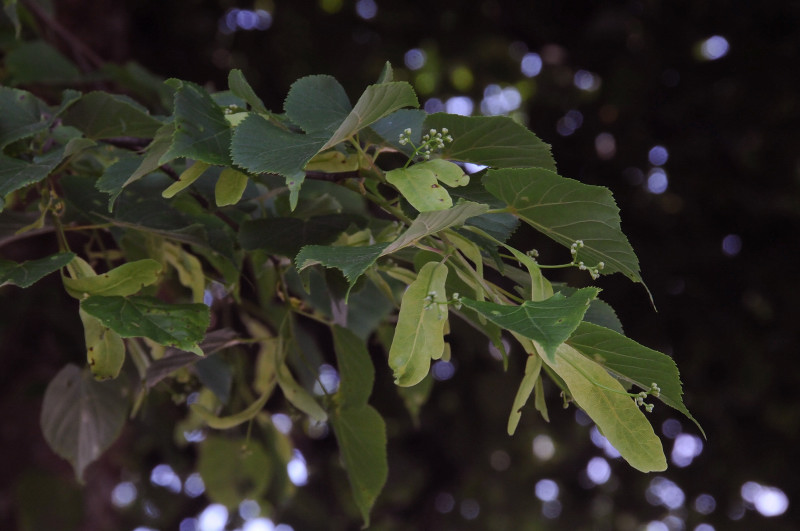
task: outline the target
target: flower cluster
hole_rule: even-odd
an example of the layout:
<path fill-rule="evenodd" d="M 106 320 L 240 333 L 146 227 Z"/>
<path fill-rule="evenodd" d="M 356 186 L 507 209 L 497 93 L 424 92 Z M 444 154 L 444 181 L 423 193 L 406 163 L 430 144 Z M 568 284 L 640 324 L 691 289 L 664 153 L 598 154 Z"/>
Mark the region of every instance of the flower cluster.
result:
<path fill-rule="evenodd" d="M 649 391 L 643 391 L 639 393 L 635 396 L 634 400 L 637 406 L 643 406 L 648 413 L 653 411 L 654 405 L 649 403 L 645 403 L 644 401 L 647 397 L 651 395 L 655 397 L 660 397 L 660 388 L 654 381 L 650 387 Z"/>
<path fill-rule="evenodd" d="M 570 247 L 570 252 L 573 258 L 572 264 L 577 266 L 581 270 L 588 271 L 592 279 L 596 280 L 600 275 L 600 271 L 605 268 L 605 263 L 601 261 L 594 267 L 585 265 L 584 261 L 574 262 L 579 249 L 585 246 L 583 240 L 576 240 Z"/>
<path fill-rule="evenodd" d="M 420 155 L 426 160 L 430 159 L 433 152 L 444 148 L 446 144 L 453 142 L 453 138 L 449 133 L 448 128 L 442 128 L 441 133 L 435 129 L 430 129 L 428 133 L 424 134 L 422 138 L 423 143 L 417 148 L 411 140 L 412 129 L 406 128 L 399 136 L 399 145 L 410 145 L 415 148 L 413 156 Z"/>

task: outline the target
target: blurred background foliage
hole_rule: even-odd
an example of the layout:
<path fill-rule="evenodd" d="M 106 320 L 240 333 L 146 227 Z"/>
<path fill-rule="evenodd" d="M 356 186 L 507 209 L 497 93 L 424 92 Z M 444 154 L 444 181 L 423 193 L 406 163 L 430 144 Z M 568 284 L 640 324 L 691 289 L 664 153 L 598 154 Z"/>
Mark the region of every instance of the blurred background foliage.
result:
<path fill-rule="evenodd" d="M 520 352 L 514 352 L 508 373 L 467 330 L 453 330 L 453 375 L 442 374 L 415 425 L 397 394 L 386 366 L 376 356 L 377 380 L 372 402 L 388 420 L 390 480 L 373 513 L 374 529 L 539 529 L 660 530 L 797 529 L 800 477 L 796 472 L 800 427 L 797 263 L 792 256 L 800 226 L 800 93 L 795 72 L 800 41 L 800 3 L 791 1 L 733 2 L 600 1 L 590 2 L 315 0 L 237 2 L 224 0 L 62 0 L 21 3 L 22 42 L 6 19 L 1 23 L 2 84 L 22 87 L 54 102 L 64 87 L 128 92 L 157 112 L 166 112 L 160 78 L 178 77 L 223 90 L 229 69 L 240 68 L 270 109 L 279 112 L 290 83 L 306 74 L 333 74 L 353 97 L 376 79 L 385 60 L 393 62 L 397 78 L 412 82 L 427 110 L 512 115 L 551 145 L 562 175 L 611 188 L 622 211 L 623 228 L 637 252 L 658 312 L 654 312 L 643 289 L 618 276 L 600 280 L 604 298 L 616 308 L 630 338 L 672 355 L 681 370 L 687 406 L 706 429 L 707 441 L 690 424 L 658 406 L 651 417 L 672 465 L 665 474 L 641 475 L 604 449 L 581 414 L 561 408 L 555 388 L 547 388 L 551 423 L 527 411 L 514 438 L 505 435 L 505 421 L 522 369 Z M 54 277 L 23 293 L 8 287 L 0 289 L 0 435 L 4 456 L 0 487 L 1 529 L 203 529 L 197 519 L 209 503 L 191 484 L 196 454 L 173 443 L 172 429 L 185 413 L 167 399 L 147 406 L 105 458 L 88 469 L 84 489 L 77 487 L 67 464 L 49 452 L 37 423 L 43 388 L 62 365 L 85 357 L 77 314 Z M 261 512 L 296 529 L 357 529 L 358 521 L 331 435 L 297 426 L 292 435 L 306 459 L 308 478 L 288 502 L 278 500 Z M 20 260 L 41 255 L 36 249 L 53 244 L 45 235 L 1 247 L 4 258 Z M 544 261 L 560 259 L 530 233 L 514 235 L 521 248 L 540 247 Z M 246 509 L 231 517 L 230 528 L 259 529 Z M 175 478 L 154 473 L 158 464 L 168 464 Z"/>

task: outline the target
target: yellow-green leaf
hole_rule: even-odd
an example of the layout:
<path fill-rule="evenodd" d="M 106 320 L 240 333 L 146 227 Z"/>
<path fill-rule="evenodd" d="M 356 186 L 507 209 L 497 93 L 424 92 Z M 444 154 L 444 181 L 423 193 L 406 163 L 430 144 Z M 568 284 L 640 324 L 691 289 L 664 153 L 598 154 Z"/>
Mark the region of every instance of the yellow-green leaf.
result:
<path fill-rule="evenodd" d="M 445 290 L 448 268 L 441 263 L 429 262 L 423 266 L 414 282 L 408 288 L 403 296 L 397 324 L 389 355 L 389 366 L 394 371 L 395 383 L 400 386 L 411 386 L 420 382 L 429 371 L 431 358 L 440 358 L 444 350 L 444 329 L 448 314 L 447 300 Z"/>
<path fill-rule="evenodd" d="M 439 184 L 434 173 L 420 164 L 405 168 L 397 168 L 386 173 L 386 178 L 389 183 L 396 187 L 406 200 L 416 209 L 420 212 L 426 212 L 450 209 L 453 205 L 452 199 L 444 187 Z"/>
<path fill-rule="evenodd" d="M 529 354 L 526 364 L 524 375 L 519 387 L 512 406 L 507 425 L 507 433 L 512 436 L 515 432 L 521 417 L 521 411 L 527 402 L 539 378 L 542 365 L 542 360 L 540 356 L 533 354 Z"/>
<path fill-rule="evenodd" d="M 181 191 L 189 186 L 194 182 L 207 170 L 210 165 L 207 163 L 200 161 L 194 161 L 196 162 L 182 172 L 178 180 L 171 185 L 162 192 L 162 197 L 167 198 L 171 198 Z"/>
<path fill-rule="evenodd" d="M 236 204 L 241 198 L 244 192 L 248 182 L 248 178 L 245 174 L 230 168 L 226 168 L 221 172 L 216 184 L 215 191 L 215 199 L 217 206 L 224 206 Z"/>
<path fill-rule="evenodd" d="M 96 318 L 79 309 L 79 315 L 83 324 L 87 353 L 87 361 L 90 369 L 95 379 L 100 380 L 112 379 L 117 377 L 125 360 L 125 345 L 123 340 L 116 332 L 105 326 Z"/>
<path fill-rule="evenodd" d="M 326 412 L 319 404 L 294 378 L 285 363 L 284 364 L 278 368 L 277 375 L 278 384 L 287 400 L 298 409 L 308 415 L 314 420 L 318 422 L 325 422 L 329 418 Z"/>
<path fill-rule="evenodd" d="M 305 171 L 316 171 L 328 173 L 340 173 L 344 172 L 357 171 L 359 167 L 359 156 L 356 154 L 347 155 L 338 151 L 332 150 L 317 154 L 305 165 Z"/>
<path fill-rule="evenodd" d="M 86 276 L 91 268 L 81 273 L 79 278 L 64 278 L 63 283 L 69 294 L 76 298 L 99 295 L 104 296 L 128 296 L 136 293 L 146 286 L 155 283 L 161 270 L 161 266 L 157 261 L 150 259 L 143 259 L 121 265 L 105 273 L 91 276 Z"/>
<path fill-rule="evenodd" d="M 601 366 L 587 358 L 568 344 L 563 344 L 558 347 L 554 360 L 543 359 L 557 375 L 563 379 L 576 403 L 591 417 L 600 431 L 629 464 L 641 472 L 664 471 L 667 465 L 661 442 L 643 413 L 619 382 L 614 378 Z"/>
<path fill-rule="evenodd" d="M 229 429 L 249 421 L 255 417 L 262 409 L 271 395 L 274 383 L 257 400 L 252 403 L 245 409 L 235 414 L 229 416 L 219 417 L 202 405 L 198 403 L 194 403 L 190 405 L 191 410 L 202 418 L 208 426 L 214 429 L 224 430 Z"/>

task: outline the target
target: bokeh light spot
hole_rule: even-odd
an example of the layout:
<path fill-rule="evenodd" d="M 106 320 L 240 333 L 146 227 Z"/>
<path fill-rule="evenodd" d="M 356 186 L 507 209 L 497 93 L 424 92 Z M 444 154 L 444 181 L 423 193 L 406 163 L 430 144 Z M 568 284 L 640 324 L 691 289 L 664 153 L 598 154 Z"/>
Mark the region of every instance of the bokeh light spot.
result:
<path fill-rule="evenodd" d="M 647 187 L 648 191 L 656 195 L 664 193 L 668 189 L 669 183 L 666 172 L 659 168 L 654 168 L 649 174 L 647 178 Z"/>
<path fill-rule="evenodd" d="M 543 63 L 539 54 L 535 53 L 526 53 L 521 60 L 520 65 L 521 72 L 527 77 L 535 77 L 541 72 Z"/>
<path fill-rule="evenodd" d="M 649 150 L 648 155 L 648 159 L 650 163 L 654 166 L 663 166 L 667 161 L 669 157 L 668 151 L 665 147 L 660 145 L 656 145 Z"/>
<path fill-rule="evenodd" d="M 543 434 L 541 435 L 537 435 L 533 440 L 532 447 L 534 455 L 541 460 L 546 461 L 552 458 L 555 453 L 555 446 L 551 437 Z"/>
<path fill-rule="evenodd" d="M 596 485 L 600 485 L 605 483 L 611 478 L 611 468 L 607 460 L 601 457 L 593 457 L 587 465 L 586 472 L 590 480 Z"/>
<path fill-rule="evenodd" d="M 537 498 L 544 502 L 556 500 L 559 494 L 559 488 L 555 481 L 548 479 L 542 479 L 535 484 L 535 494 Z"/>
<path fill-rule="evenodd" d="M 377 15 L 378 7 L 374 0 L 358 0 L 356 4 L 356 12 L 358 16 L 366 20 L 369 20 L 373 18 Z"/>
<path fill-rule="evenodd" d="M 404 62 L 407 68 L 411 70 L 417 70 L 421 68 L 425 65 L 426 59 L 426 55 L 424 51 L 418 48 L 414 48 L 407 51 L 404 56 Z"/>
<path fill-rule="evenodd" d="M 723 253 L 728 256 L 732 257 L 737 255 L 741 252 L 742 248 L 742 240 L 740 236 L 736 234 L 727 234 L 723 239 L 721 244 Z"/>
<path fill-rule="evenodd" d="M 112 498 L 112 502 L 116 507 L 123 508 L 129 506 L 136 499 L 137 493 L 136 486 L 130 482 L 121 482 L 113 488 L 111 498 Z"/>
<path fill-rule="evenodd" d="M 729 43 L 726 38 L 718 35 L 715 35 L 703 41 L 700 45 L 700 52 L 703 58 L 713 61 L 724 57 L 729 52 Z"/>

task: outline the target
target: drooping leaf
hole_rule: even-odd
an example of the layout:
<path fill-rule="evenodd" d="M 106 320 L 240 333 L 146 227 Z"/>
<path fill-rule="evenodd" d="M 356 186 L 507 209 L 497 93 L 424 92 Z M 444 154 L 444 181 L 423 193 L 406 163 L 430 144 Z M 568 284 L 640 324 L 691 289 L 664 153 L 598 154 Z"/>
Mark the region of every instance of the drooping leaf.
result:
<path fill-rule="evenodd" d="M 387 242 L 373 245 L 356 247 L 342 246 L 331 246 L 309 245 L 302 248 L 295 258 L 295 262 L 299 271 L 308 267 L 319 264 L 329 268 L 336 268 L 342 271 L 349 284 L 348 294 L 358 278 L 381 256 L 383 250 L 388 246 Z"/>
<path fill-rule="evenodd" d="M 164 260 L 172 266 L 178 274 L 178 279 L 181 284 L 192 290 L 192 301 L 196 303 L 203 302 L 205 286 L 205 277 L 202 264 L 196 256 L 186 251 L 180 246 L 164 241 L 163 246 Z"/>
<path fill-rule="evenodd" d="M 467 219 L 480 215 L 488 210 L 488 206 L 469 202 L 464 202 L 449 209 L 432 212 L 424 212 L 417 216 L 407 230 L 384 250 L 380 255 L 387 255 L 405 247 L 413 245 L 424 237 L 452 227 L 464 224 Z"/>
<path fill-rule="evenodd" d="M 203 304 L 168 304 L 152 297 L 136 296 L 127 297 L 115 296 L 93 296 L 81 301 L 81 308 L 87 313 L 97 318 L 105 325 L 124 337 L 147 337 L 160 344 L 167 346 L 173 346 L 203 356 L 198 344 L 203 338 L 210 319 L 209 308 Z"/>
<path fill-rule="evenodd" d="M 237 204 L 244 193 L 248 183 L 248 175 L 230 168 L 223 169 L 218 178 L 215 189 L 215 199 L 217 206 L 225 206 Z"/>
<path fill-rule="evenodd" d="M 75 258 L 75 254 L 70 252 L 62 252 L 43 258 L 19 263 L 0 259 L 0 287 L 11 284 L 24 288 L 28 288 L 43 277 L 60 269 L 68 264 Z"/>
<path fill-rule="evenodd" d="M 148 387 L 152 387 L 179 369 L 192 365 L 203 359 L 195 354 L 171 347 L 165 353 L 163 357 L 152 362 L 147 368 L 145 375 L 145 382 Z M 225 348 L 238 344 L 237 334 L 233 330 L 225 328 L 209 332 L 203 341 L 199 345 L 206 357 L 210 356 Z"/>
<path fill-rule="evenodd" d="M 359 407 L 367 403 L 374 384 L 374 368 L 364 341 L 348 329 L 335 325 L 332 328 L 334 345 L 340 377 L 340 382 L 337 397 L 339 408 Z"/>
<path fill-rule="evenodd" d="M 17 0 L 3 0 L 3 8 L 4 12 L 11 22 L 15 29 L 15 37 L 19 40 L 21 34 L 21 30 L 22 26 L 19 18 Z"/>
<path fill-rule="evenodd" d="M 231 92 L 238 97 L 245 101 L 257 112 L 266 114 L 269 112 L 266 108 L 263 102 L 257 95 L 245 78 L 241 70 L 237 69 L 233 69 L 229 72 L 228 79 L 228 85 Z"/>
<path fill-rule="evenodd" d="M 296 218 L 266 218 L 246 221 L 240 225 L 239 241 L 243 248 L 247 250 L 262 249 L 271 254 L 275 254 L 294 258 L 304 245 L 326 245 L 335 241 L 337 236 L 347 229 L 352 223 L 359 224 L 362 220 L 355 216 L 343 214 L 331 214 L 329 215 L 317 216 L 304 220 Z"/>
<path fill-rule="evenodd" d="M 331 421 L 341 453 L 342 460 L 347 471 L 356 504 L 362 515 L 365 527 L 370 525 L 370 511 L 387 480 L 388 474 L 388 462 L 386 450 L 387 440 L 385 423 L 381 416 L 371 405 L 364 405 L 338 409 L 333 412 Z"/>
<path fill-rule="evenodd" d="M 185 189 L 197 180 L 210 166 L 209 164 L 199 161 L 195 161 L 181 173 L 178 180 L 172 184 L 162 192 L 162 197 L 169 199 L 173 197 L 179 192 Z"/>
<path fill-rule="evenodd" d="M 406 107 L 418 107 L 419 103 L 411 85 L 405 82 L 390 82 L 369 86 L 360 97 L 357 103 L 333 134 L 322 147 L 323 150 L 333 146 L 355 134 L 362 129 L 387 116 L 399 109 Z"/>
<path fill-rule="evenodd" d="M 252 114 L 236 127 L 233 136 L 231 151 L 234 163 L 254 174 L 275 173 L 292 178 L 301 173 L 307 164 L 321 149 L 328 138 L 328 133 L 299 134 L 291 132 L 279 127 L 257 114 Z"/>
<path fill-rule="evenodd" d="M 277 371 L 277 381 L 285 398 L 298 409 L 317 422 L 323 422 L 327 421 L 328 417 L 327 413 L 311 395 L 295 380 L 286 364 L 282 364 Z"/>
<path fill-rule="evenodd" d="M 483 179 L 484 187 L 494 195 L 507 203 L 518 217 L 549 237 L 568 248 L 579 239 L 585 244 L 577 249 L 576 262 L 583 261 L 587 266 L 594 267 L 603 262 L 604 266 L 599 273 L 621 272 L 636 282 L 642 282 L 637 258 L 627 239 L 620 229 L 619 211 L 609 190 L 604 187 L 588 185 L 562 177 L 548 170 L 533 168 L 521 169 L 490 170 Z"/>
<path fill-rule="evenodd" d="M 650 389 L 652 383 L 656 383 L 660 389 L 659 399 L 664 403 L 682 413 L 691 420 L 702 430 L 699 424 L 682 402 L 682 390 L 679 372 L 675 363 L 669 356 L 648 348 L 617 332 L 588 322 L 582 322 L 567 343 L 583 355 L 602 366 L 619 378 L 636 385 L 646 391 Z"/>
<path fill-rule="evenodd" d="M 206 493 L 211 500 L 234 509 L 245 499 L 260 500 L 269 486 L 273 466 L 270 458 L 256 438 L 234 439 L 212 434 L 201 443 L 197 468 L 202 478 Z"/>
<path fill-rule="evenodd" d="M 549 145 L 541 141 L 537 136 L 522 125 L 507 117 L 501 116 L 484 117 L 480 116 L 471 117 L 442 113 L 436 113 L 428 116 L 423 126 L 423 130 L 435 129 L 441 132 L 446 127 L 454 142 L 446 144 L 442 152 L 443 158 L 501 168 L 539 167 L 555 171 L 556 167 Z"/>
<path fill-rule="evenodd" d="M 0 85 L 0 107 L 2 111 L 0 115 L 0 150 L 12 142 L 31 136 L 48 128 L 52 121 L 52 116 L 44 102 L 40 100 L 32 94 L 26 91 Z"/>
<path fill-rule="evenodd" d="M 86 137 L 94 140 L 117 137 L 127 137 L 152 138 L 162 125 L 160 121 L 150 115 L 146 108 L 125 96 L 99 91 L 84 94 L 81 99 L 71 105 L 61 116 L 64 124 L 75 127 L 81 131 Z"/>
<path fill-rule="evenodd" d="M 180 155 L 169 155 L 175 133 L 175 123 L 169 122 L 158 129 L 154 138 L 148 146 L 139 166 L 122 185 L 124 187 L 140 179 L 144 176 L 158 169 L 161 165 L 166 164 Z"/>
<path fill-rule="evenodd" d="M 567 344 L 560 345 L 554 360 L 544 360 L 564 381 L 577 404 L 592 418 L 600 431 L 629 464 L 641 472 L 664 471 L 667 465 L 661 442 L 643 413 L 617 380 L 613 377 L 600 365 L 592 361 Z"/>
<path fill-rule="evenodd" d="M 389 354 L 389 366 L 393 371 L 396 384 L 400 386 L 412 386 L 418 383 L 428 374 L 431 359 L 438 359 L 444 351 L 444 330 L 448 314 L 448 310 L 445 286 L 448 270 L 446 265 L 434 262 L 428 262 L 423 266 L 414 282 L 409 285 L 402 298 L 397 324 Z"/>
<path fill-rule="evenodd" d="M 321 132 L 331 135 L 350 113 L 352 106 L 343 88 L 336 79 L 328 75 L 313 75 L 301 78 L 293 83 L 285 100 L 284 109 L 288 118 L 295 124 L 301 127 L 306 133 Z"/>
<path fill-rule="evenodd" d="M 79 309 L 79 315 L 83 324 L 87 355 L 87 363 L 95 379 L 100 380 L 112 379 L 117 377 L 125 360 L 125 344 L 121 337 L 111 329 L 105 326 L 96 318 Z"/>
<path fill-rule="evenodd" d="M 69 364 L 63 368 L 49 384 L 45 392 L 40 420 L 42 431 L 49 445 L 57 454 L 66 459 L 72 464 L 77 478 L 81 482 L 85 468 L 100 457 L 107 448 L 116 440 L 127 418 L 128 405 L 127 392 L 121 379 L 105 382 L 97 382 L 86 370 L 82 370 L 75 365 Z"/>
<path fill-rule="evenodd" d="M 123 264 L 102 274 L 80 278 L 64 278 L 63 282 L 65 287 L 70 294 L 78 299 L 93 295 L 116 296 L 126 296 L 135 294 L 143 288 L 156 282 L 161 271 L 161 264 L 151 259 L 144 259 Z"/>
<path fill-rule="evenodd" d="M 177 87 L 174 104 L 175 112 L 175 129 L 171 148 L 159 158 L 162 164 L 174 158 L 184 157 L 222 166 L 231 166 L 230 150 L 231 142 L 231 133 L 230 126 L 222 110 L 205 90 L 192 83 L 176 80 Z"/>
<path fill-rule="evenodd" d="M 267 401 L 270 397 L 274 386 L 274 381 L 273 385 L 268 389 L 257 399 L 246 408 L 240 412 L 227 416 L 219 417 L 199 403 L 190 404 L 192 411 L 198 415 L 210 428 L 221 430 L 227 430 L 245 423 L 256 417 L 263 409 Z"/>
<path fill-rule="evenodd" d="M 567 340 L 580 323 L 590 303 L 598 294 L 599 288 L 587 287 L 579 290 L 568 297 L 558 293 L 543 301 L 526 301 L 518 306 L 503 305 L 490 302 L 480 302 L 465 298 L 461 299 L 463 305 L 479 312 L 489 320 L 504 328 L 534 340 L 542 346 L 547 358 L 552 361 L 558 346 Z"/>
<path fill-rule="evenodd" d="M 513 403 L 512 408 L 507 424 L 507 433 L 512 436 L 515 432 L 521 417 L 521 410 L 526 404 L 536 384 L 540 379 L 540 375 L 542 364 L 541 356 L 529 354 L 526 364 L 524 374 Z"/>

